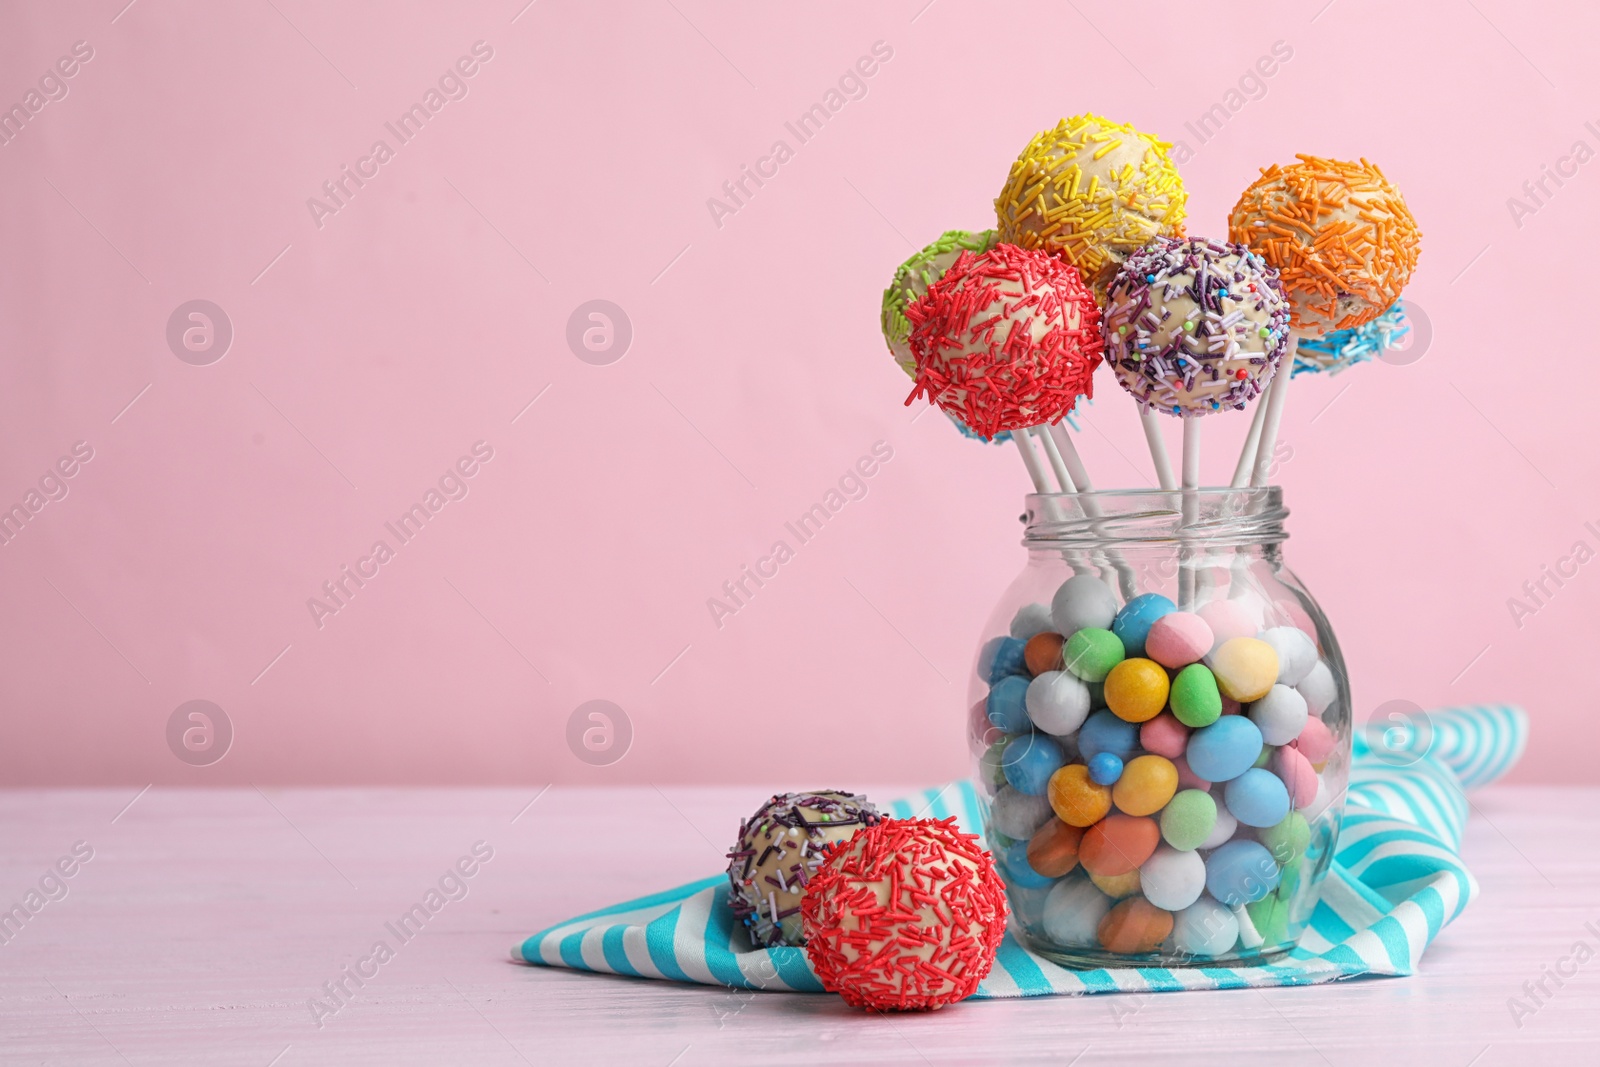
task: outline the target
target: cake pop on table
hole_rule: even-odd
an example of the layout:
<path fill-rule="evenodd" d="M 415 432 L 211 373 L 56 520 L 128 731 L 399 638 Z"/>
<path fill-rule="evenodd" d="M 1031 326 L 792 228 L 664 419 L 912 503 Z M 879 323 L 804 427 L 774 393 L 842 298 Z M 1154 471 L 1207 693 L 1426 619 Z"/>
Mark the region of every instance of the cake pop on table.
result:
<path fill-rule="evenodd" d="M 864 797 L 840 791 L 776 794 L 741 825 L 738 840 L 728 855 L 729 901 L 736 917 L 746 926 L 752 943 L 759 947 L 801 943 L 801 901 L 828 845 L 847 839 L 861 827 L 875 825 L 881 817 L 876 807 Z"/>
<path fill-rule="evenodd" d="M 849 1005 L 879 1011 L 936 1009 L 971 995 L 990 971 L 1005 930 L 1008 911 L 1004 887 L 990 855 L 973 835 L 960 832 L 953 818 L 939 819 L 885 819 L 830 850 L 808 887 L 802 906 L 806 954 L 824 987 L 840 994 Z"/>

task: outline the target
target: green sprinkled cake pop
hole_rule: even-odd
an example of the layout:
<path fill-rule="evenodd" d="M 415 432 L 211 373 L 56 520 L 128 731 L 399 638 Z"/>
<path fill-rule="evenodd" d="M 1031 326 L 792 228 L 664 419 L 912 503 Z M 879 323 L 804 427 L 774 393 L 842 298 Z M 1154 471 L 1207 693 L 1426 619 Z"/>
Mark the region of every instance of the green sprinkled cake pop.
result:
<path fill-rule="evenodd" d="M 898 267 L 890 284 L 883 292 L 881 307 L 881 327 L 887 345 L 895 361 L 907 375 L 914 377 L 916 372 L 915 360 L 908 343 L 911 327 L 905 315 L 905 308 L 925 294 L 930 285 L 941 278 L 964 250 L 980 255 L 992 249 L 997 241 L 997 231 L 990 229 L 975 234 L 960 230 L 947 231 Z"/>

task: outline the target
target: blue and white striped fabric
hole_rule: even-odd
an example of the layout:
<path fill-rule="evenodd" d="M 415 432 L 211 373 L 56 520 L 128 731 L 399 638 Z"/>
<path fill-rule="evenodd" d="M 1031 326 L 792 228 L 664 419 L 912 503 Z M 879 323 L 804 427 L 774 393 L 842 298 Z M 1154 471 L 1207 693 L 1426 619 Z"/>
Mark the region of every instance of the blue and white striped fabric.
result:
<path fill-rule="evenodd" d="M 1501 705 L 1436 710 L 1413 717 L 1417 730 L 1396 740 L 1393 730 L 1371 739 L 1358 735 L 1342 833 L 1322 894 L 1297 950 L 1275 964 L 1243 967 L 1137 968 L 1071 971 L 1032 953 L 1007 934 L 991 972 L 974 996 L 978 999 L 1112 992 L 1141 992 L 1311 984 L 1364 975 L 1413 974 L 1425 949 L 1477 894 L 1477 884 L 1457 855 L 1469 805 L 1463 790 L 1487 784 L 1509 769 L 1526 746 L 1527 720 L 1522 710 Z M 823 992 L 801 948 L 753 949 L 726 902 L 727 877 L 719 875 L 575 918 L 529 937 L 511 950 L 517 962 L 746 989 Z M 970 783 L 958 782 L 889 804 L 895 817 L 955 817 L 964 828 L 978 829 L 977 798 Z"/>

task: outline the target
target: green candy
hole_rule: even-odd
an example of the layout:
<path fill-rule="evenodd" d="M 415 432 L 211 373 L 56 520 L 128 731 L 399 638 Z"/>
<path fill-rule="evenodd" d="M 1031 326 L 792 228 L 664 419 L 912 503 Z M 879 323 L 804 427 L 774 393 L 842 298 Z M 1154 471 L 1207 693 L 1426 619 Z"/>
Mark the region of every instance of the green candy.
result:
<path fill-rule="evenodd" d="M 1007 784 L 1002 762 L 1005 749 L 1012 739 L 1012 735 L 1006 735 L 988 747 L 979 759 L 980 774 L 982 781 L 994 790 Z"/>
<path fill-rule="evenodd" d="M 1284 819 L 1274 826 L 1260 830 L 1257 835 L 1260 843 L 1266 847 L 1280 865 L 1287 866 L 1304 854 L 1310 842 L 1310 828 L 1304 816 L 1292 810 Z"/>
<path fill-rule="evenodd" d="M 1274 893 L 1267 896 L 1246 906 L 1251 920 L 1264 941 L 1264 950 L 1287 941 L 1288 913 L 1289 909 L 1286 901 Z"/>
<path fill-rule="evenodd" d="M 1252 767 L 1258 769 L 1266 767 L 1276 749 L 1272 746 L 1263 746 L 1262 750 L 1259 754 Z"/>
<path fill-rule="evenodd" d="M 1162 837 L 1171 847 L 1180 851 L 1193 851 L 1211 834 L 1217 819 L 1217 803 L 1205 790 L 1187 789 L 1177 793 L 1161 812 L 1159 820 Z"/>
<path fill-rule="evenodd" d="M 1173 714 L 1183 725 L 1193 728 L 1201 728 L 1215 723 L 1222 713 L 1222 701 L 1215 677 L 1206 665 L 1195 663 L 1184 667 L 1173 681 L 1170 696 L 1170 703 Z"/>
<path fill-rule="evenodd" d="M 1125 648 L 1121 639 L 1110 630 L 1098 628 L 1085 628 L 1077 631 L 1066 642 L 1063 652 L 1065 668 L 1081 680 L 1091 683 L 1102 683 L 1112 669 L 1126 658 Z"/>
<path fill-rule="evenodd" d="M 1091 702 L 1091 709 L 1096 710 L 1103 709 L 1107 707 L 1104 697 L 1104 686 L 1103 682 L 1091 682 L 1086 684 L 1090 694 Z"/>

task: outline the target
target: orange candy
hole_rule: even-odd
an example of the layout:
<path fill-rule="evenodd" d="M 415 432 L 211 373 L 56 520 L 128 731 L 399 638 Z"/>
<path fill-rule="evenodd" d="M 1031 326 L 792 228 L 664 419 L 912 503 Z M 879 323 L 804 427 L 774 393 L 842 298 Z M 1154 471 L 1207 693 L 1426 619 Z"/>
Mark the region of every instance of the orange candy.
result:
<path fill-rule="evenodd" d="M 1077 867 L 1079 847 L 1083 834 L 1083 829 L 1065 823 L 1057 819 L 1052 819 L 1039 829 L 1029 841 L 1027 852 L 1028 865 L 1039 874 L 1053 878 L 1064 876 Z"/>
<path fill-rule="evenodd" d="M 1165 669 L 1154 661 L 1143 658 L 1128 658 L 1115 665 L 1106 677 L 1104 685 L 1104 698 L 1108 707 L 1120 718 L 1128 722 L 1142 723 L 1156 717 L 1166 706 L 1171 685 Z"/>
<path fill-rule="evenodd" d="M 1110 811 L 1112 799 L 1112 788 L 1091 781 L 1085 764 L 1069 764 L 1056 771 L 1049 780 L 1047 794 L 1052 808 L 1061 821 L 1073 827 L 1089 827 L 1101 821 Z"/>
<path fill-rule="evenodd" d="M 1160 841 L 1159 825 L 1155 819 L 1113 812 L 1087 830 L 1079 847 L 1079 861 L 1088 873 L 1105 877 L 1125 875 L 1139 867 L 1152 856 Z"/>
<path fill-rule="evenodd" d="M 1112 908 L 1100 922 L 1097 933 L 1102 947 L 1110 952 L 1122 954 L 1141 954 L 1155 951 L 1172 932 L 1174 921 L 1173 914 L 1155 907 L 1140 896 L 1123 900 Z"/>
<path fill-rule="evenodd" d="M 1041 632 L 1028 640 L 1024 647 L 1024 658 L 1027 669 L 1034 677 L 1049 671 L 1062 669 L 1062 651 L 1065 639 L 1061 634 L 1050 632 Z"/>
<path fill-rule="evenodd" d="M 1178 785 L 1178 771 L 1171 761 L 1159 755 L 1142 755 L 1127 762 L 1122 774 L 1113 787 L 1113 802 L 1120 811 L 1133 816 L 1153 815 L 1166 806 L 1176 793 Z"/>

